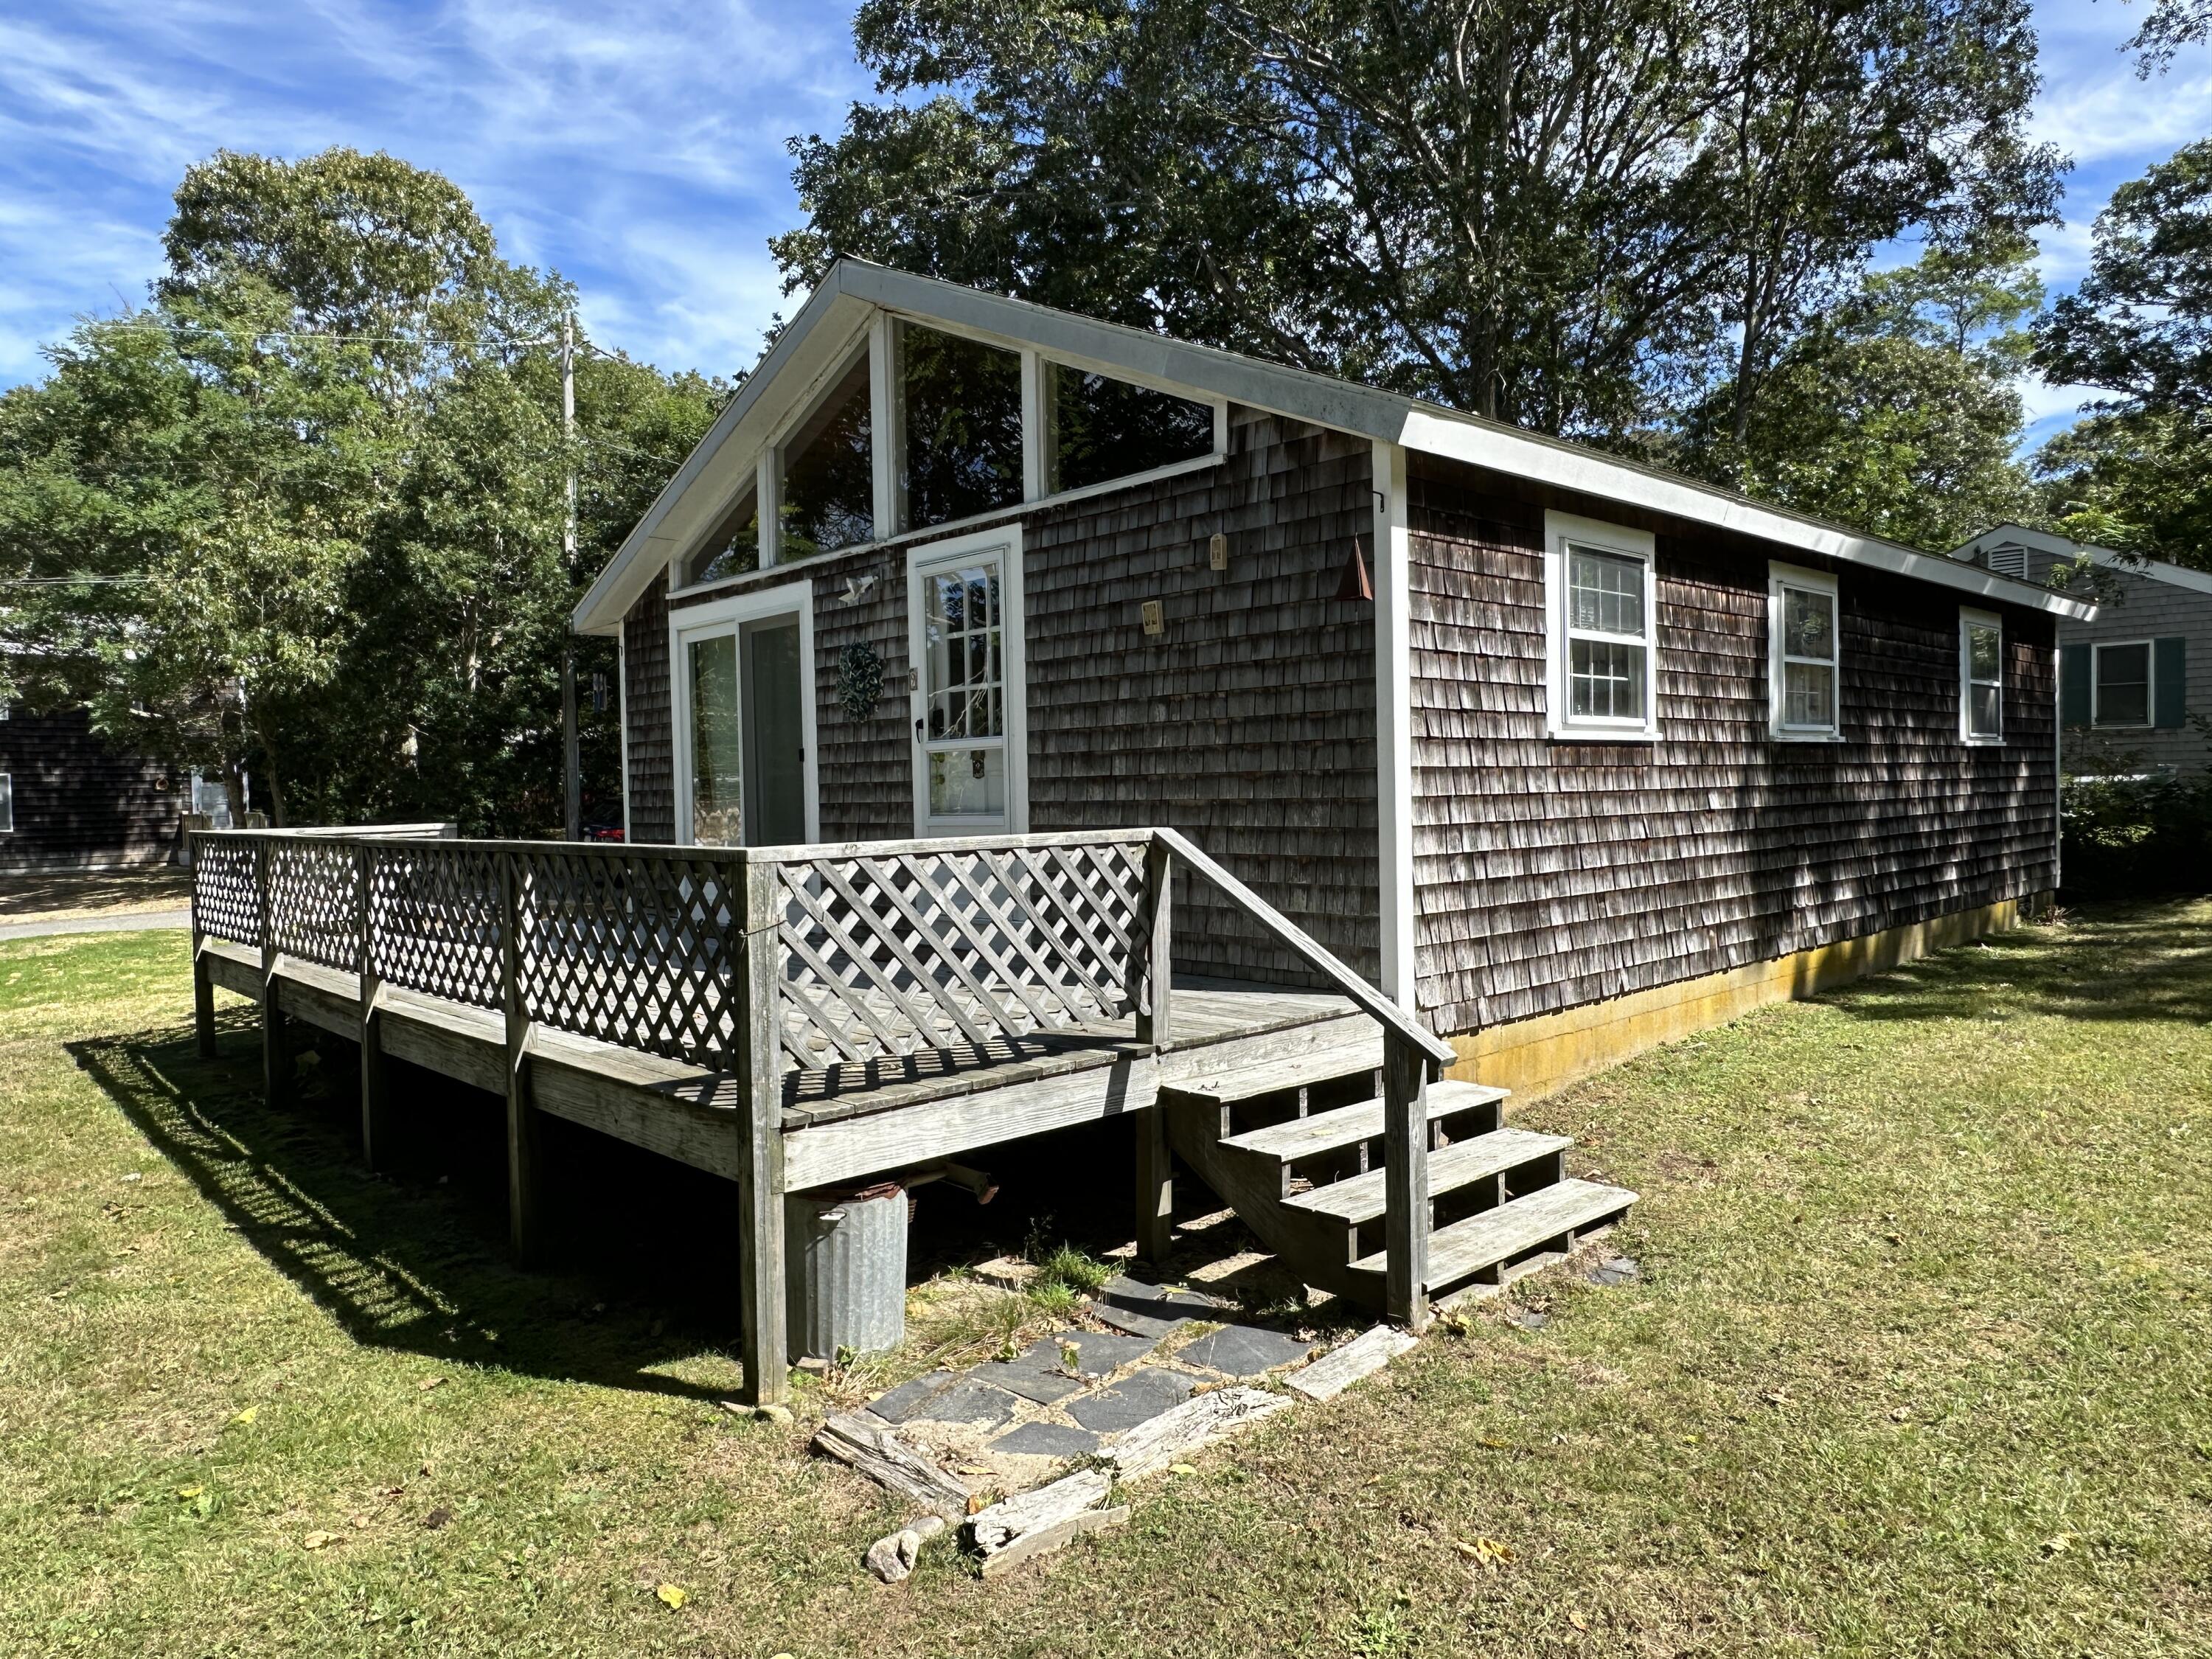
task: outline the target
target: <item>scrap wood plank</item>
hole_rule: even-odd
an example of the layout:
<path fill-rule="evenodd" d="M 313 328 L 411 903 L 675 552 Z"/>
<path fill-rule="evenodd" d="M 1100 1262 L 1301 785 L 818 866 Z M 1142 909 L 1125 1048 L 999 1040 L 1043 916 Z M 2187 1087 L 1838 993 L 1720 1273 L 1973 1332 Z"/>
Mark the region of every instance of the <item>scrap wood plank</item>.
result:
<path fill-rule="evenodd" d="M 1353 1382 L 1380 1370 L 1397 1356 L 1417 1345 L 1419 1338 L 1401 1328 L 1388 1324 L 1379 1324 L 1286 1377 L 1285 1386 L 1312 1401 L 1329 1400 Z"/>
<path fill-rule="evenodd" d="M 981 1560 L 981 1571 L 985 1579 L 998 1577 L 1025 1561 L 1064 1546 L 1076 1538 L 1127 1522 L 1132 1510 L 1125 1505 L 1079 1512 L 1045 1528 L 1027 1533 Z"/>
<path fill-rule="evenodd" d="M 1058 1547 L 1074 1538 L 1127 1520 L 1128 1508 L 1100 1508 L 1110 1491 L 1112 1477 L 1102 1469 L 1086 1469 L 1000 1502 L 970 1517 L 963 1528 L 969 1544 L 981 1556 L 983 1576 L 992 1578 L 1024 1561 Z"/>
<path fill-rule="evenodd" d="M 1288 1397 L 1240 1386 L 1196 1395 L 1167 1412 L 1123 1433 L 1106 1455 L 1124 1479 L 1133 1480 L 1160 1470 L 1183 1455 L 1291 1405 Z"/>
<path fill-rule="evenodd" d="M 827 1418 L 812 1442 L 815 1449 L 840 1459 L 890 1490 L 950 1520 L 957 1521 L 967 1514 L 969 1492 L 898 1437 L 889 1425 L 868 1413 L 838 1413 Z"/>

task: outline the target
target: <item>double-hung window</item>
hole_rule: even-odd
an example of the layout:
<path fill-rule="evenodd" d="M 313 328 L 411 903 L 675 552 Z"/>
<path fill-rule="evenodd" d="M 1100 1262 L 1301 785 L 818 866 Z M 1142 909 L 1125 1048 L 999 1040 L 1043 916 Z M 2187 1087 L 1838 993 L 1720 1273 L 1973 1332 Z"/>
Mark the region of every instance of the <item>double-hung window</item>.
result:
<path fill-rule="evenodd" d="M 1960 615 L 1960 661 L 1961 738 L 1968 744 L 2001 744 L 2003 739 L 2002 687 L 2002 633 L 2001 618 L 1993 613 L 1962 609 Z"/>
<path fill-rule="evenodd" d="M 1546 558 L 1549 732 L 1555 737 L 1644 741 L 1657 735 L 1655 631 L 1656 610 L 1653 542 L 1650 534 L 1557 514 L 1547 514 Z"/>
<path fill-rule="evenodd" d="M 1831 741 L 1840 736 L 1838 590 L 1832 576 L 1776 562 L 1770 567 L 1770 723 L 1772 737 L 1784 741 Z"/>
<path fill-rule="evenodd" d="M 2142 728 L 2154 725 L 2153 647 L 2150 641 L 2096 643 L 2093 647 L 2093 724 L 2099 727 Z"/>

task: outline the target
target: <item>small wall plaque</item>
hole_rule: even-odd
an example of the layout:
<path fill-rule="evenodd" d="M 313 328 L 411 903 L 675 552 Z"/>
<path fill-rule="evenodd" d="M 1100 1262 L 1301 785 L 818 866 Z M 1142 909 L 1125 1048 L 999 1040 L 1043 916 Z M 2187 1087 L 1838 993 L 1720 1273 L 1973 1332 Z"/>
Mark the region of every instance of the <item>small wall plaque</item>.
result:
<path fill-rule="evenodd" d="M 1164 617 L 1163 602 L 1156 600 L 1142 601 L 1141 612 L 1143 632 L 1148 636 L 1158 636 L 1164 634 Z"/>
<path fill-rule="evenodd" d="M 1209 568 L 1215 571 L 1226 571 L 1229 567 L 1228 539 L 1224 533 L 1217 532 L 1210 537 L 1208 545 Z"/>

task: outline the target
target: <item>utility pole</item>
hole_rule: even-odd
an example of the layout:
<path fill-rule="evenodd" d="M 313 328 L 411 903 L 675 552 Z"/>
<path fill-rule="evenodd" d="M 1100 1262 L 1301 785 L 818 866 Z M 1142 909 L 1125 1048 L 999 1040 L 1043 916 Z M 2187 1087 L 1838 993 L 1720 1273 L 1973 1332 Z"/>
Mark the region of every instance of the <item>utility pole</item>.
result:
<path fill-rule="evenodd" d="M 564 617 L 561 678 L 564 787 L 564 837 L 572 843 L 581 840 L 580 766 L 573 624 Z M 574 465 L 574 314 L 563 314 L 561 340 L 562 428 L 567 457 L 566 509 L 563 538 L 563 568 L 573 585 L 576 574 L 578 484 Z"/>

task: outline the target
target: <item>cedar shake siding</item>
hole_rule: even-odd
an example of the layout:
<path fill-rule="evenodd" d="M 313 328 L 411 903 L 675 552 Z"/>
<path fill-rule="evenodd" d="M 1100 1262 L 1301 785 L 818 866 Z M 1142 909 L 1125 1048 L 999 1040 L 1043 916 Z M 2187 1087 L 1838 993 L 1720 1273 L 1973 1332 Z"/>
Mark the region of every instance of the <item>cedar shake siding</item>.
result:
<path fill-rule="evenodd" d="M 1184 833 L 1362 975 L 1379 973 L 1373 605 L 1334 598 L 1354 538 L 1372 544 L 1371 444 L 1285 420 L 1235 410 L 1224 465 L 1040 514 L 1025 534 L 1024 600 L 1028 616 L 1030 829 L 1039 831 L 1102 825 L 1166 824 Z M 1212 889 L 1185 878 L 1175 924 L 1179 968 L 1284 981 L 1305 977 L 1289 956 L 1234 933 L 1233 911 L 1212 902 Z M 1228 537 L 1229 568 L 1210 569 L 1207 542 L 1217 531 Z M 1164 633 L 1143 635 L 1141 604 L 1163 603 Z"/>
<path fill-rule="evenodd" d="M 1759 542 L 1417 456 L 1410 493 L 1417 981 L 1421 1013 L 1447 1034 L 1537 1016 L 2054 887 L 2054 617 L 1854 566 L 1838 566 L 1842 743 L 1783 744 L 1767 736 L 1768 559 L 1815 565 Z M 1660 739 L 1643 744 L 1547 741 L 1542 557 L 1546 506 L 1656 533 Z M 1961 600 L 2002 615 L 2006 642 L 2003 746 L 1969 747 L 1959 739 L 1959 616 Z"/>
<path fill-rule="evenodd" d="M 624 706 L 628 745 L 628 840 L 636 843 L 666 843 L 675 840 L 672 740 L 666 592 L 666 574 L 657 576 L 623 620 Z"/>
<path fill-rule="evenodd" d="M 1373 606 L 1334 599 L 1353 537 L 1372 539 L 1371 447 L 1368 441 L 1241 410 L 1232 410 L 1229 454 L 1218 465 L 1015 515 L 1023 528 L 1030 827 L 1034 832 L 1163 823 L 1179 829 L 1364 974 L 1378 971 Z M 682 606 L 805 578 L 812 580 L 820 834 L 825 843 L 914 836 L 906 620 L 908 550 L 926 538 L 758 573 L 675 601 Z M 670 815 L 666 622 L 658 583 L 626 619 L 631 702 L 631 783 Z M 1230 913 L 1188 880 L 1179 884 L 1176 959 L 1183 971 L 1302 980 L 1292 959 L 1229 924 Z M 839 662 L 847 647 L 862 641 L 882 659 L 884 692 L 872 717 L 854 722 L 838 697 Z M 637 840 L 661 837 L 644 807 L 641 792 L 630 803 Z M 1207 541 L 1218 531 L 1230 540 L 1229 569 L 1210 569 Z M 1163 603 L 1165 633 L 1144 635 L 1140 605 Z M 648 708 L 665 736 L 649 757 L 640 741 Z M 857 601 L 844 599 L 848 580 L 873 574 L 876 583 Z"/>
<path fill-rule="evenodd" d="M 0 772 L 10 776 L 14 831 L 0 835 L 0 870 L 73 867 L 94 868 L 164 862 L 176 851 L 189 791 L 185 775 L 143 757 L 120 753 L 92 731 L 88 713 L 81 708 L 40 714 L 16 706 L 0 724 Z"/>

